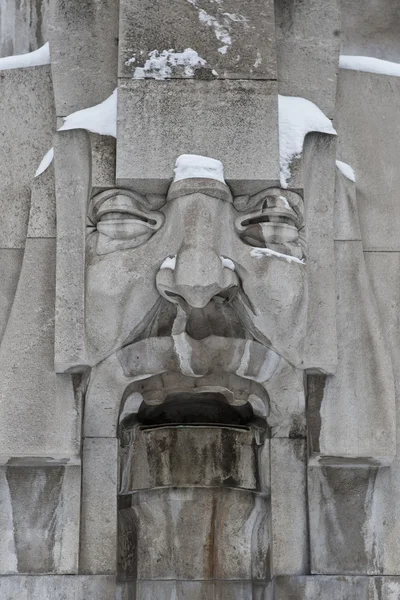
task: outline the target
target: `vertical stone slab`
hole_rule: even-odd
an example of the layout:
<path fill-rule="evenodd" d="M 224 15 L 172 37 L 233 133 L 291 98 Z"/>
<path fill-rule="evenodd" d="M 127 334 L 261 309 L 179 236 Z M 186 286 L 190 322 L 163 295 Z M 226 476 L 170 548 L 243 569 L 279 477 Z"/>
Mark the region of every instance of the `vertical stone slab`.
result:
<path fill-rule="evenodd" d="M 304 192 L 307 247 L 308 303 L 304 368 L 329 373 L 334 372 L 337 364 L 336 335 L 336 299 L 335 278 L 334 225 L 333 216 L 335 192 L 335 173 L 336 137 L 319 133 L 310 133 L 305 137 L 302 166 Z"/>
<path fill-rule="evenodd" d="M 78 563 L 80 507 L 80 466 L 43 466 L 31 466 L 9 466 L 4 470 L 4 477 L 0 478 L 1 494 L 2 500 L 8 499 L 2 506 L 2 535 L 0 543 L 0 573 L 78 573 Z M 10 527 L 5 526 L 5 510 L 7 510 Z M 10 566 L 10 556 L 15 560 L 14 564 Z"/>
<path fill-rule="evenodd" d="M 278 136 L 278 111 L 276 82 L 254 81 L 188 81 L 176 80 L 163 82 L 130 80 L 122 79 L 119 84 L 118 101 L 117 184 L 131 188 L 143 193 L 166 193 L 172 176 L 176 158 L 183 153 L 193 153 L 211 157 L 223 161 L 226 180 L 235 194 L 255 193 L 277 183 L 279 179 Z"/>
<path fill-rule="evenodd" d="M 313 102 L 329 117 L 333 118 L 335 112 L 336 80 L 339 61 L 340 41 L 340 0 L 275 0 L 277 47 L 277 58 L 279 93 L 285 95 L 303 97 Z"/>
<path fill-rule="evenodd" d="M 117 547 L 117 472 L 118 440 L 111 438 L 86 438 L 83 447 L 82 512 L 81 517 L 82 521 L 80 555 L 80 572 L 95 574 L 111 574 L 116 572 Z"/>
<path fill-rule="evenodd" d="M 2 57 L 25 53 L 35 50 L 48 41 L 48 16 L 50 0 L 20 0 L 18 3 L 13 0 L 3 0 L 0 6 L 1 38 L 0 41 L 0 56 Z"/>
<path fill-rule="evenodd" d="M 57 376 L 54 372 L 54 318 L 55 278 L 55 240 L 50 238 L 28 238 L 26 245 L 20 277 L 12 308 L 0 348 L 0 457 L 3 464 L 11 457 L 45 457 L 56 460 L 77 460 L 80 447 L 80 409 L 75 400 L 70 375 Z"/>
<path fill-rule="evenodd" d="M 143 2 L 139 0 L 121 0 L 120 9 L 119 77 L 129 77 L 143 75 L 155 78 L 195 77 L 197 78 L 276 79 L 274 4 L 273 0 L 248 0 L 245 4 L 239 0 L 165 0 Z M 185 67 L 181 62 L 185 59 L 179 54 L 188 49 L 192 49 L 197 55 L 193 62 Z M 149 59 L 164 54 L 165 68 L 148 65 Z"/>
<path fill-rule="evenodd" d="M 0 280 L 2 284 L 0 288 L 0 344 L 5 331 L 9 315 L 11 310 L 14 297 L 18 282 L 23 256 L 24 250 L 15 248 L 7 248 L 3 249 L 0 249 Z"/>
<path fill-rule="evenodd" d="M 43 156 L 51 146 L 55 124 L 55 113 L 50 66 L 44 66 L 2 71 L 0 79 L 0 102 L 1 106 L 0 127 L 0 178 L 2 182 L 2 193 L 0 199 L 0 213 L 2 217 L 0 224 L 0 248 L 24 248 L 29 215 L 31 186 L 35 172 Z"/>
<path fill-rule="evenodd" d="M 400 78 L 342 69 L 339 71 L 336 127 L 338 134 L 338 156 L 353 167 L 356 176 L 357 202 L 364 250 L 400 251 L 400 172 L 394 158 L 398 153 L 398 141 L 400 134 L 400 115 L 398 109 L 398 100 L 400 92 Z"/>
<path fill-rule="evenodd" d="M 66 116 L 75 111 L 95 105 L 107 98 L 116 87 L 117 74 L 118 18 L 119 3 L 115 0 L 54 0 L 50 5 L 49 37 L 51 52 L 52 73 L 57 116 Z"/>
<path fill-rule="evenodd" d="M 45 576 L 8 576 L 0 577 L 0 597 L 10 600 L 56 600 L 99 600 L 116 600 L 116 585 L 115 578 L 110 576 L 77 576 L 67 575 Z"/>
<path fill-rule="evenodd" d="M 275 600 L 370 600 L 375 597 L 369 595 L 369 577 L 345 577 L 341 576 L 331 577 L 314 576 L 312 577 L 281 577 L 277 578 L 276 587 Z M 379 598 L 379 600 L 389 600 L 389 598 Z"/>
<path fill-rule="evenodd" d="M 307 498 L 306 447 L 305 439 L 281 439 L 273 438 L 271 442 L 271 497 L 272 519 L 272 550 L 273 572 L 274 576 L 294 574 L 307 574 L 309 558 L 307 514 Z"/>
<path fill-rule="evenodd" d="M 55 345 L 55 368 L 58 373 L 85 364 L 85 339 L 84 324 L 86 212 L 91 189 L 91 150 L 89 134 L 83 129 L 56 133 L 54 144 L 54 155 L 56 186 L 57 226 L 56 308 Z"/>

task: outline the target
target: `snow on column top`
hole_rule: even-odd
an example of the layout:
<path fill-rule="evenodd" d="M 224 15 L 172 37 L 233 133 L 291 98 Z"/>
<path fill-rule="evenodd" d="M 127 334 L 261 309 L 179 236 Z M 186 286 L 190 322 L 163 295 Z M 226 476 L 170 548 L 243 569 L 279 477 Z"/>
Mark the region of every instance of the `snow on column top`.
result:
<path fill-rule="evenodd" d="M 179 156 L 176 161 L 175 170 L 174 168 L 175 175 L 174 182 L 191 178 L 200 178 L 213 179 L 225 183 L 223 169 L 223 164 L 218 160 L 204 156 L 188 154 L 184 154 Z"/>

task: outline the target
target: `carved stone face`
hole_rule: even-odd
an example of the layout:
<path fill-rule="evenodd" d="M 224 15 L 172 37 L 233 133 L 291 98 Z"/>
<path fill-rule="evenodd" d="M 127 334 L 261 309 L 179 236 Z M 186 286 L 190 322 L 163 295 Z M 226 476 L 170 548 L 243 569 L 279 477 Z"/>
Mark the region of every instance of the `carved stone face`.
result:
<path fill-rule="evenodd" d="M 205 179 L 186 179 L 172 184 L 166 198 L 141 196 L 131 191 L 119 189 L 102 192 L 91 200 L 88 217 L 86 333 L 90 359 L 93 366 L 116 352 L 126 376 L 132 380 L 174 371 L 188 378 L 208 378 L 217 386 L 222 374 L 261 383 L 270 378 L 282 359 L 295 367 L 301 366 L 305 331 L 307 298 L 304 248 L 302 199 L 297 194 L 273 187 L 252 197 L 232 198 L 228 187 L 220 181 Z"/>

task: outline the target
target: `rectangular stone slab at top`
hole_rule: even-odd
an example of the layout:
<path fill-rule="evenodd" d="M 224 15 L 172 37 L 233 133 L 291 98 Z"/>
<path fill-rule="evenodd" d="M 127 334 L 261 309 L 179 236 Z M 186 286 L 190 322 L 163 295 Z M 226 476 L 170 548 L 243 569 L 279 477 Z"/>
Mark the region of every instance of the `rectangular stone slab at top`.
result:
<path fill-rule="evenodd" d="M 155 2 L 151 0 L 120 0 L 119 77 L 131 77 L 136 67 L 143 67 L 151 52 L 156 50 L 160 53 L 172 49 L 177 53 L 189 48 L 195 50 L 207 63 L 206 69 L 216 71 L 215 76 L 219 78 L 262 79 L 276 79 L 274 0 L 218 0 L 159 0 Z M 173 69 L 172 78 L 184 77 L 182 69 Z"/>
<path fill-rule="evenodd" d="M 118 99 L 118 113 L 117 162 L 116 173 L 117 185 L 131 187 L 140 193 L 165 193 L 173 177 L 176 158 L 182 154 L 197 154 L 221 160 L 224 166 L 225 178 L 234 194 L 255 193 L 277 183 L 279 178 L 278 117 L 277 82 L 268 81 L 208 81 L 180 80 L 159 81 L 149 80 L 129 80 L 122 79 L 119 84 Z"/>

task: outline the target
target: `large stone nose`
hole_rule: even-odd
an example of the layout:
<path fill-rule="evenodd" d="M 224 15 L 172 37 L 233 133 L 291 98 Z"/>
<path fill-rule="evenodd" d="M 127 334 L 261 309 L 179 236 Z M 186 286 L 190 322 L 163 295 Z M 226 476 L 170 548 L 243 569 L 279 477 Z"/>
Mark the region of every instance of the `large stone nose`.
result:
<path fill-rule="evenodd" d="M 225 260 L 212 249 L 203 249 L 200 253 L 197 247 L 188 245 L 183 247 L 176 256 L 174 268 L 161 268 L 157 275 L 156 284 L 161 295 L 171 302 L 178 303 L 182 297 L 191 308 L 204 308 L 216 296 L 225 296 L 239 285 L 238 277 L 232 269 L 233 265 L 232 261 Z M 231 268 L 227 267 L 228 263 Z"/>

